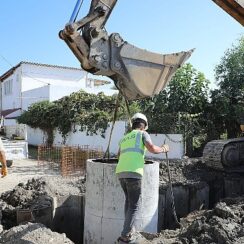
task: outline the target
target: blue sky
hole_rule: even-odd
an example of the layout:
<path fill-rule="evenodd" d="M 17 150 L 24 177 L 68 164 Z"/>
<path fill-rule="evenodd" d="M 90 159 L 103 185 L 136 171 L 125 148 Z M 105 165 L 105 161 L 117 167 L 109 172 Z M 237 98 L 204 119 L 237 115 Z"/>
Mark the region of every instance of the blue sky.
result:
<path fill-rule="evenodd" d="M 196 50 L 189 61 L 196 68 L 205 74 L 207 78 L 214 82 L 214 67 L 218 64 L 226 49 L 230 47 L 234 42 L 244 34 L 244 30 L 241 25 L 210 0 L 119 0 L 106 26 L 109 33 L 114 32 L 120 33 L 123 38 L 130 43 L 138 47 L 161 53 L 167 53 L 181 51 L 196 48 Z M 69 66 L 79 67 L 79 63 L 64 42 L 58 38 L 58 33 L 68 21 L 70 17 L 75 4 L 77 0 L 43 0 L 39 1 L 27 0 L 22 1 L 18 0 L 1 1 L 0 30 L 1 28 L 0 52 L 0 75 L 12 67 L 5 61 L 7 60 L 13 66 L 22 61 L 26 61 Z M 89 6 L 90 0 L 84 0 L 83 8 L 80 13 L 80 17 L 86 14 Z"/>

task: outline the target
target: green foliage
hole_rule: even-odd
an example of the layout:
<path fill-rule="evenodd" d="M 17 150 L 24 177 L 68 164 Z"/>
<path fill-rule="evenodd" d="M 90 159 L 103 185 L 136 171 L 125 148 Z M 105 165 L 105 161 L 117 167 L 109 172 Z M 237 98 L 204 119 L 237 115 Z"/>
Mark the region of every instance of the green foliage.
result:
<path fill-rule="evenodd" d="M 21 116 L 17 118 L 18 123 L 26 124 L 33 128 L 39 128 L 44 131 L 47 135 L 47 144 L 50 145 L 52 144 L 54 139 L 53 135 L 53 131 L 56 126 L 57 126 L 57 122 L 54 116 L 53 111 L 55 111 L 56 107 L 56 105 L 55 104 L 48 101 L 40 101 L 42 102 L 35 103 L 30 106 L 28 110 L 28 111 L 23 112 Z"/>
<path fill-rule="evenodd" d="M 72 131 L 75 132 L 79 126 L 80 131 L 86 131 L 88 135 L 99 134 L 104 137 L 108 125 L 113 119 L 117 95 L 111 96 L 107 96 L 102 93 L 96 95 L 85 92 L 81 90 L 78 92 L 73 93 L 69 96 L 66 96 L 54 102 L 45 101 L 36 103 L 32 105 L 18 118 L 18 122 L 21 123 L 26 124 L 33 128 L 39 128 L 48 134 L 47 144 L 53 144 L 53 133 L 56 128 L 61 134 L 65 143 L 68 133 Z M 122 99 L 119 103 L 118 119 L 120 118 L 127 119 L 125 103 Z M 130 109 L 133 113 L 138 111 L 138 106 L 136 102 L 130 102 Z"/>
<path fill-rule="evenodd" d="M 237 137 L 240 133 L 240 126 L 239 128 L 240 119 L 244 113 L 244 37 L 242 37 L 237 44 L 228 49 L 225 53 L 221 60 L 220 64 L 216 66 L 215 72 L 217 81 L 218 81 L 219 89 L 212 91 L 211 96 L 212 101 L 210 109 L 212 114 L 215 127 L 219 129 L 219 133 L 224 133 L 226 130 L 228 138 L 232 138 Z"/>
<path fill-rule="evenodd" d="M 182 112 L 194 114 L 202 112 L 203 109 L 208 100 L 209 82 L 205 77 L 204 74 L 198 71 L 190 64 L 186 64 L 180 69 L 176 73 L 169 84 L 167 90 L 167 95 L 168 101 L 167 112 Z"/>
<path fill-rule="evenodd" d="M 209 82 L 202 73 L 193 68 L 192 64 L 186 64 L 176 72 L 175 76 L 172 79 L 166 89 L 162 91 L 159 95 L 146 99 L 140 103 L 141 110 L 146 114 L 149 119 L 150 127 L 150 132 L 163 133 L 179 133 L 187 129 L 182 127 L 183 120 L 179 118 L 179 113 L 184 114 L 196 114 L 200 113 L 204 110 L 206 105 L 208 101 Z M 184 118 L 184 122 L 186 123 L 187 118 Z M 192 120 L 190 120 L 192 124 Z"/>
<path fill-rule="evenodd" d="M 105 96 L 102 92 L 96 95 L 87 93 L 81 90 L 80 92 L 73 93 L 69 96 L 64 97 L 59 100 L 55 102 L 57 108 L 56 113 L 56 119 L 58 120 L 57 127 L 61 133 L 64 139 L 65 139 L 68 133 L 73 130 L 74 131 L 76 130 L 75 125 L 79 125 L 81 131 L 86 130 L 89 135 L 100 133 L 103 136 L 108 126 L 108 122 L 112 120 L 113 113 L 115 105 L 116 96 Z"/>
<path fill-rule="evenodd" d="M 33 128 L 37 128 L 44 129 L 48 127 L 52 127 L 54 124 L 54 120 L 50 119 L 50 117 L 52 109 L 54 109 L 55 105 L 54 103 L 50 103 L 49 101 L 40 101 L 42 102 L 35 103 L 30 106 L 28 110 L 19 117 L 18 118 L 18 122 L 21 123 L 27 124 L 27 123 Z"/>

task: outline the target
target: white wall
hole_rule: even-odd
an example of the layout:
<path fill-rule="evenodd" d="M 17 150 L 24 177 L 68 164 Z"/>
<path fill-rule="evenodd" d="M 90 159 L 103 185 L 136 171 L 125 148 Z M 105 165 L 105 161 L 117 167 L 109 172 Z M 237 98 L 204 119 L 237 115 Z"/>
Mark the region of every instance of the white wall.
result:
<path fill-rule="evenodd" d="M 181 134 L 167 134 L 167 136 L 164 134 L 150 134 L 152 141 L 154 144 L 160 146 L 164 144 L 164 142 L 169 145 L 170 149 L 170 150 L 168 153 L 168 157 L 172 159 L 178 159 L 182 158 L 183 155 L 184 157 L 184 148 L 183 135 Z M 149 157 L 161 159 L 165 159 L 165 154 L 153 154 L 148 152 L 146 155 Z"/>
<path fill-rule="evenodd" d="M 33 145 L 39 145 L 45 143 L 45 138 L 46 138 L 42 130 L 38 129 L 34 129 L 28 126 L 27 127 L 27 136 L 28 144 Z"/>
<path fill-rule="evenodd" d="M 50 88 L 50 101 L 54 101 L 59 99 L 65 96 L 67 96 L 74 92 L 76 92 L 80 90 L 82 88 L 78 86 L 68 86 L 65 84 L 61 85 L 51 85 Z"/>
<path fill-rule="evenodd" d="M 49 100 L 50 94 L 50 86 L 48 85 L 41 87 L 26 91 L 22 93 L 22 110 L 28 110 L 28 108 L 31 104 L 42 101 L 47 100 Z"/>
<path fill-rule="evenodd" d="M 109 127 L 106 132 L 105 134 L 105 138 L 103 138 L 99 135 L 88 136 L 87 137 L 86 132 L 81 132 L 77 130 L 77 132 L 75 133 L 69 133 L 69 134 L 66 141 L 66 145 L 88 145 L 92 148 L 102 147 L 105 152 L 106 149 L 108 144 L 110 129 L 111 131 L 111 127 Z M 112 136 L 112 140 L 110 146 L 110 152 L 115 153 L 119 152 L 118 151 L 118 144 L 120 140 L 123 136 L 125 132 L 125 130 L 126 122 L 122 121 L 118 121 L 115 125 Z M 46 138 L 43 132 L 39 129 L 33 129 L 28 126 L 27 127 L 28 143 L 32 145 L 38 145 L 44 143 Z M 63 139 L 60 133 L 56 132 L 55 135 L 54 145 L 59 145 L 63 144 Z"/>
<path fill-rule="evenodd" d="M 11 138 L 13 134 L 17 135 L 19 137 L 24 138 L 22 139 L 27 140 L 27 126 L 23 124 L 18 124 L 14 125 L 11 126 L 11 125 L 6 126 L 5 124 L 4 128 L 6 135 L 7 138 Z"/>
<path fill-rule="evenodd" d="M 94 87 L 94 84 L 91 84 L 91 87 L 87 87 L 86 80 L 87 76 L 87 72 L 81 69 L 69 68 L 63 68 L 36 64 L 22 63 L 2 84 L 2 110 L 17 108 L 22 108 L 22 111 L 27 109 L 31 104 L 36 102 L 46 100 L 53 101 L 59 99 L 64 96 L 70 95 L 71 93 L 76 92 L 82 89 L 89 93 L 94 93 L 103 92 L 107 95 L 111 95 L 118 92 L 110 89 L 112 84 L 99 87 Z M 4 85 L 8 80 L 12 80 L 12 93 L 7 95 L 4 94 Z"/>
<path fill-rule="evenodd" d="M 17 123 L 15 119 L 4 119 L 4 126 L 12 126 L 17 124 Z"/>
<path fill-rule="evenodd" d="M 1 93 L 2 97 L 2 110 L 17 108 L 20 108 L 21 106 L 21 81 L 20 72 L 20 68 L 21 67 L 17 68 L 13 74 L 9 76 L 6 80 L 3 81 L 1 85 L 2 85 Z M 4 87 L 5 83 L 9 80 L 13 80 L 12 83 L 12 93 L 7 95 L 4 94 Z"/>
<path fill-rule="evenodd" d="M 7 78 L 2 83 L 1 96 L 2 106 L 2 110 L 18 108 L 22 108 L 22 111 L 27 109 L 30 104 L 40 101 L 47 100 L 52 101 L 60 98 L 71 93 L 79 90 L 86 87 L 86 80 L 87 72 L 80 69 L 70 68 L 63 68 L 51 66 L 39 65 L 23 63 L 14 71 L 14 73 Z M 4 92 L 4 84 L 10 80 L 12 80 L 12 90 L 11 94 L 5 95 Z M 15 124 L 15 120 L 7 121 L 7 119 L 5 125 L 11 125 Z M 18 111 L 17 117 L 20 115 L 21 111 Z M 13 117 L 12 114 L 7 117 Z"/>
<path fill-rule="evenodd" d="M 41 87 L 46 86 L 49 84 L 52 86 L 53 85 L 62 86 L 64 85 L 68 87 L 76 87 L 85 88 L 86 84 L 85 81 L 87 72 L 84 71 L 80 69 L 66 68 L 50 67 L 42 65 L 24 64 L 21 65 L 22 71 L 21 70 L 22 78 L 22 90 L 23 92 L 29 90 L 30 90 Z"/>
<path fill-rule="evenodd" d="M 67 138 L 66 145 L 89 145 L 94 148 L 101 147 L 104 152 L 107 148 L 109 136 L 111 126 L 106 130 L 105 139 L 99 135 L 87 136 L 86 132 L 82 132 L 78 131 L 75 133 L 70 133 Z M 184 154 L 184 145 L 181 134 L 170 134 L 166 137 L 166 136 L 161 134 L 152 134 L 151 137 L 154 144 L 160 146 L 164 143 L 165 137 L 166 139 L 166 143 L 170 145 L 170 151 L 167 156 L 171 159 L 176 158 L 181 158 Z M 110 152 L 116 154 L 117 154 L 118 150 L 118 145 L 120 140 L 125 133 L 126 127 L 126 122 L 122 121 L 117 121 L 112 135 L 112 139 L 110 147 Z M 41 144 L 45 142 L 45 136 L 41 130 L 37 129 L 32 129 L 29 127 L 27 127 L 28 143 L 32 145 L 37 145 Z M 60 134 L 56 132 L 55 137 L 54 144 L 58 145 L 62 144 L 63 140 Z M 155 154 L 147 153 L 146 156 L 149 157 L 161 159 L 166 157 L 164 154 Z"/>

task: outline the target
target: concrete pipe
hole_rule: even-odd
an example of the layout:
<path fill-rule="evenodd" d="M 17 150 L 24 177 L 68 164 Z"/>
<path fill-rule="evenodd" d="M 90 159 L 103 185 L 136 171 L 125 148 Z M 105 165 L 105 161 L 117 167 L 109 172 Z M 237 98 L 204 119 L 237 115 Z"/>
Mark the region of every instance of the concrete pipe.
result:
<path fill-rule="evenodd" d="M 86 195 L 85 202 L 84 239 L 84 243 L 95 244 L 113 244 L 119 236 L 122 230 L 124 219 L 124 200 L 125 202 L 124 194 L 121 188 L 119 181 L 116 176 L 115 171 L 117 160 L 94 160 L 88 159 L 87 164 Z M 145 163 L 144 174 L 142 182 L 142 197 L 140 201 L 140 210 L 135 223 L 137 230 L 153 233 L 157 233 L 158 213 L 159 183 L 159 164 L 156 162 L 149 161 Z"/>

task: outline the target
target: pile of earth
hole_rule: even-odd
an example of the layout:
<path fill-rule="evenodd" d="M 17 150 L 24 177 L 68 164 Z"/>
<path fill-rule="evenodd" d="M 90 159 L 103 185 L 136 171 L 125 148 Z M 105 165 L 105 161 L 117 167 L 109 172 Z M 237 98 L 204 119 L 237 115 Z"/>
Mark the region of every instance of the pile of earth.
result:
<path fill-rule="evenodd" d="M 0 237 L 0 243 L 11 244 L 28 244 L 32 243 L 39 244 L 45 244 L 49 243 L 58 244 L 73 244 L 73 242 L 67 238 L 65 234 L 60 234 L 52 231 L 44 226 L 44 225 L 36 223 L 27 223 L 27 224 L 14 227 L 6 231 L 2 232 L 1 236 Z"/>
<path fill-rule="evenodd" d="M 209 181 L 214 178 L 222 176 L 222 172 L 215 171 L 206 166 L 206 164 L 202 162 L 201 158 L 188 158 L 186 159 L 173 159 L 169 160 L 169 167 L 172 181 L 173 185 L 190 183 L 192 182 Z M 163 185 L 168 184 L 169 179 L 168 175 L 167 162 L 166 160 L 161 160 L 160 163 L 159 167 L 160 167 L 159 171 L 160 177 L 160 185 Z"/>
<path fill-rule="evenodd" d="M 17 210 L 21 209 L 25 209 L 32 210 L 40 209 L 52 206 L 52 201 L 53 197 L 57 196 L 74 195 L 80 195 L 84 194 L 85 190 L 85 179 L 76 177 L 77 178 L 65 178 L 58 176 L 54 177 L 33 178 L 26 183 L 27 184 L 22 183 L 18 184 L 13 190 L 2 193 L 0 197 L 0 210 L 1 214 L 0 223 L 5 227 L 3 228 L 8 229 L 16 225 L 17 225 Z"/>
<path fill-rule="evenodd" d="M 160 234 L 156 235 L 142 233 L 149 243 L 158 244 L 160 243 L 165 244 L 222 244 L 244 244 L 244 197 L 242 198 L 233 198 L 225 199 L 218 203 L 216 205 L 212 210 L 207 210 L 194 212 L 190 214 L 185 218 L 181 220 L 181 228 L 176 230 L 163 230 Z M 146 241 L 143 243 L 147 243 Z"/>

